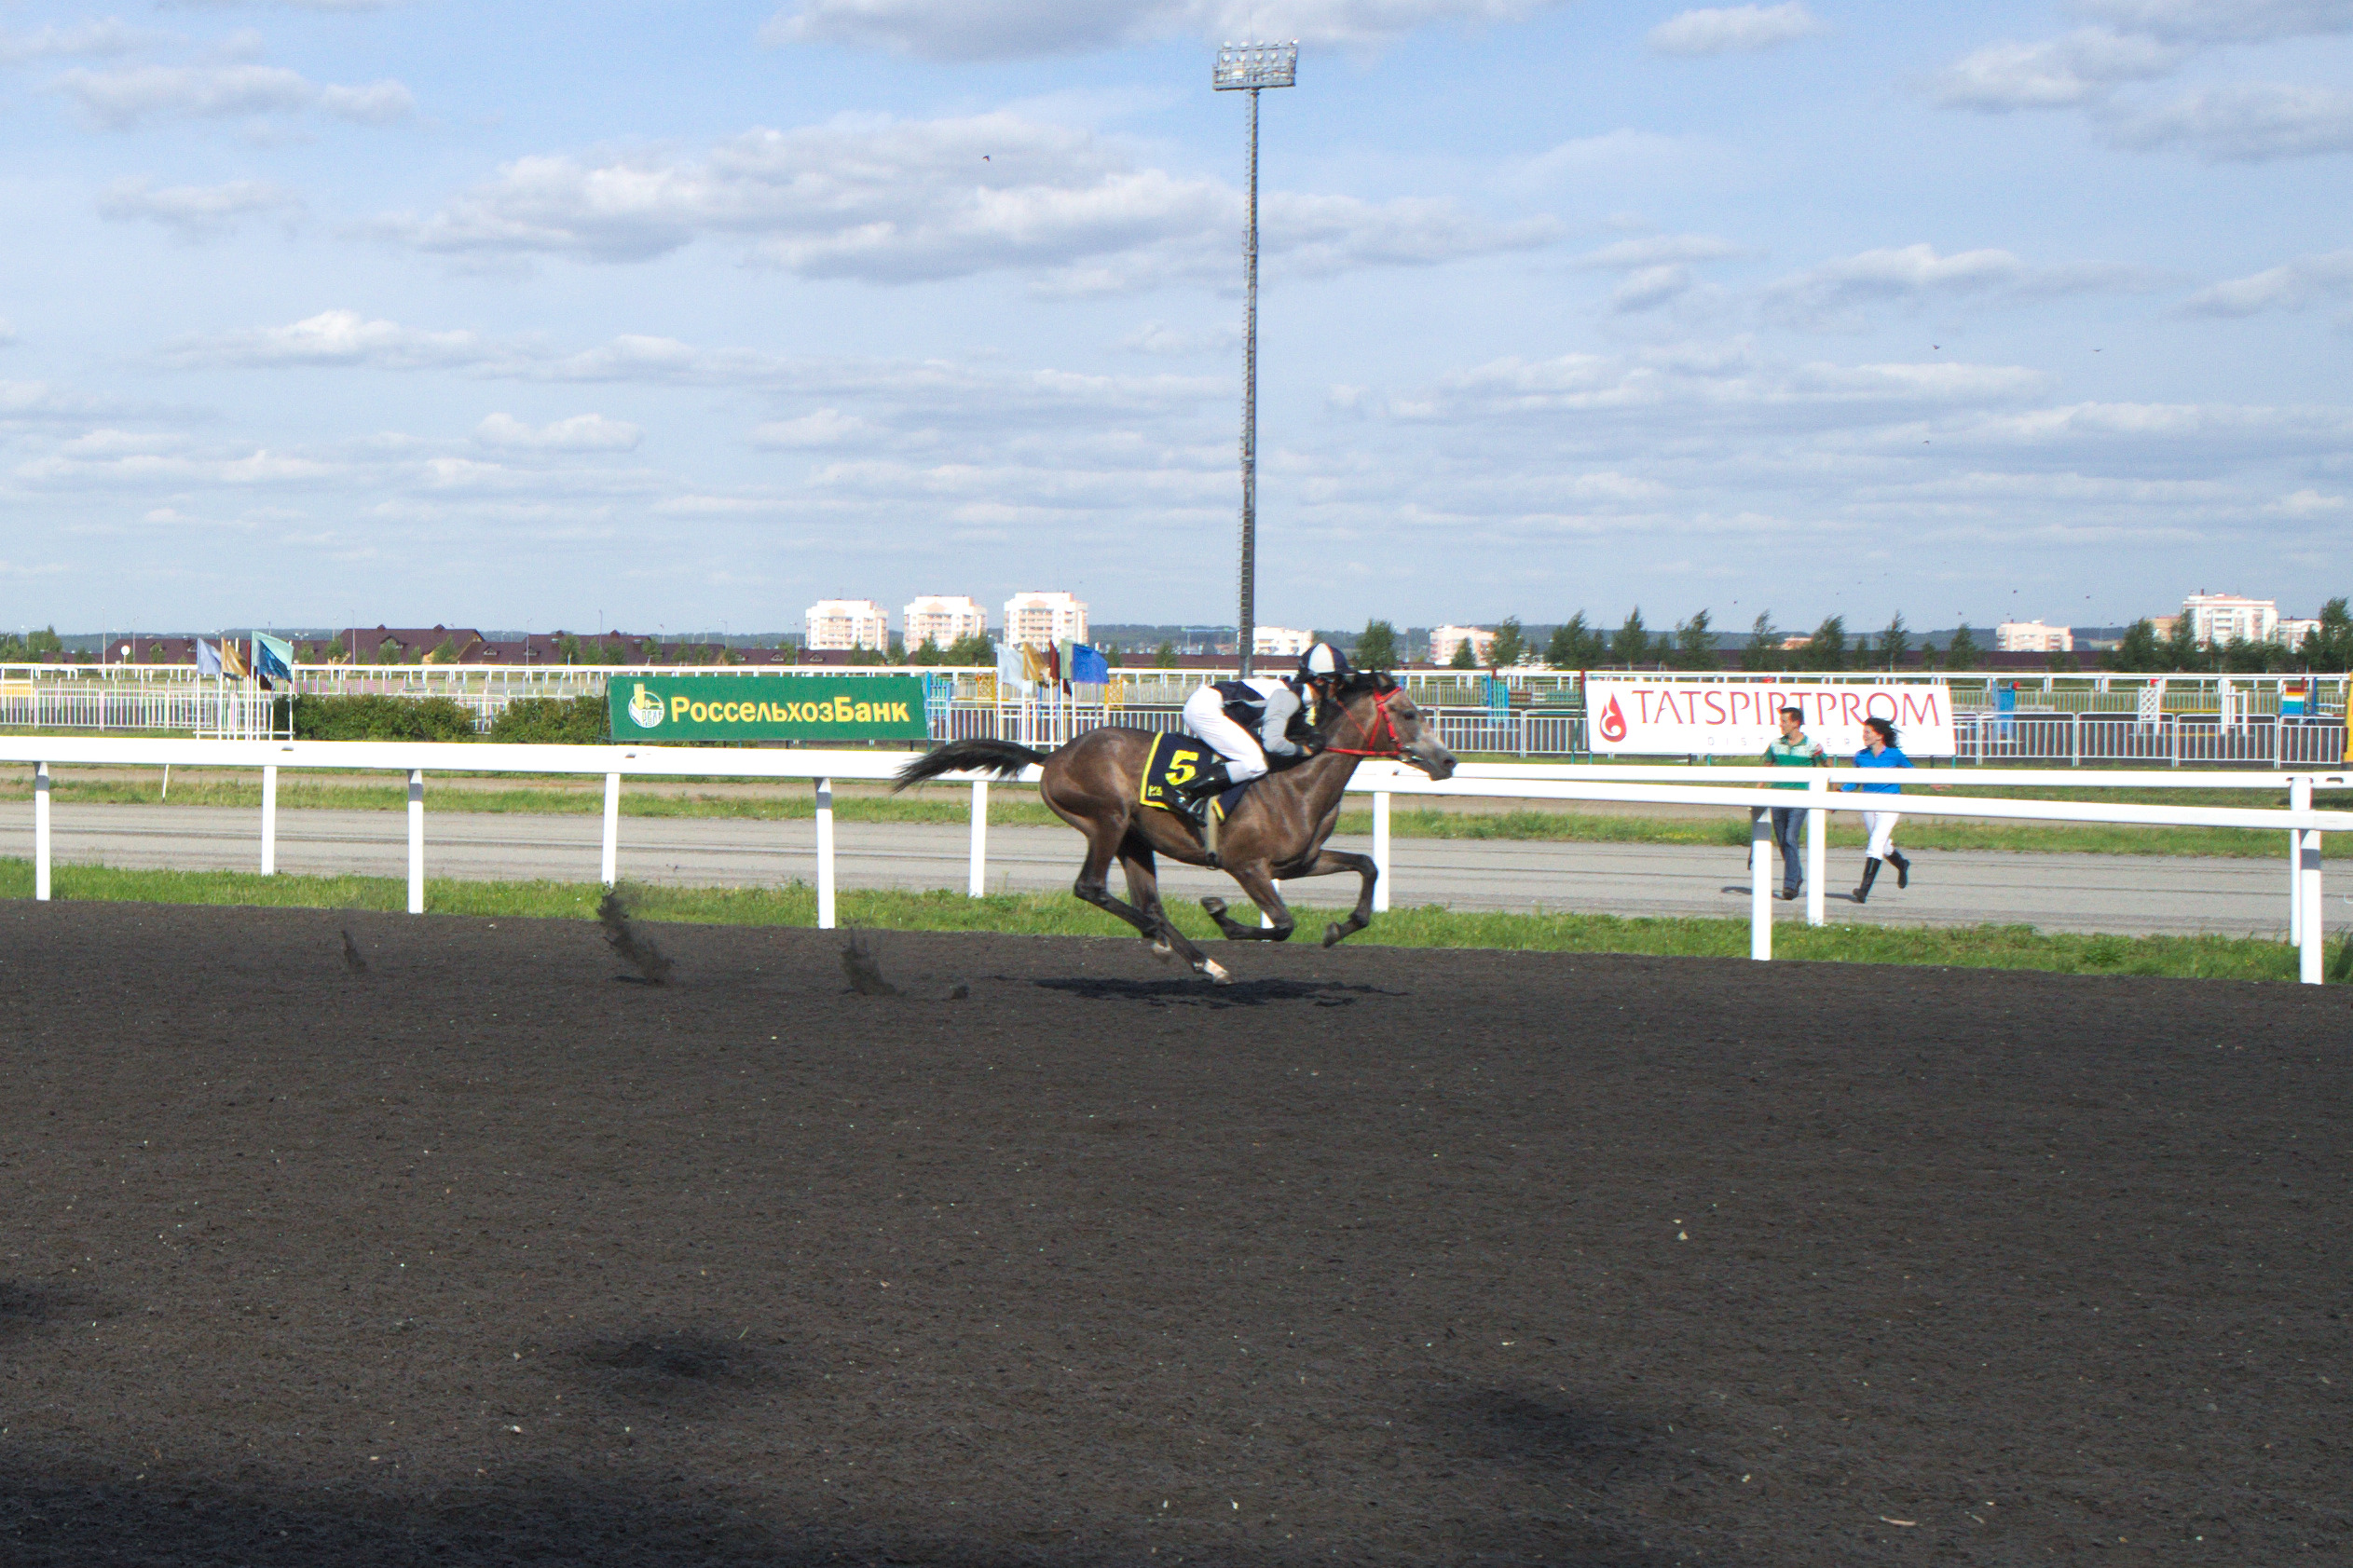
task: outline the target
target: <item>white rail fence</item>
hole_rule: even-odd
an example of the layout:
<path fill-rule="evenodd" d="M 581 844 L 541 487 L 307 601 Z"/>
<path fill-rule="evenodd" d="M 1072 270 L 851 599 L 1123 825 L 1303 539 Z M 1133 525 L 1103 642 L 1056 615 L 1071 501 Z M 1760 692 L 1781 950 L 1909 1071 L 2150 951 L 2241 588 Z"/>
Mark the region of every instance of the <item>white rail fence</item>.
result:
<path fill-rule="evenodd" d="M 2313 789 L 2353 787 L 2353 773 L 2293 775 L 2287 810 L 2012 798 L 1949 799 L 1841 792 L 1838 784 L 1887 782 L 1884 770 L 1810 769 L 1805 792 L 1790 790 L 1787 771 L 1764 767 L 1711 769 L 1707 784 L 1693 784 L 1690 769 L 1579 765 L 1471 764 L 1443 784 L 1393 762 L 1361 764 L 1349 789 L 1372 796 L 1376 911 L 1390 907 L 1392 800 L 1399 795 L 1723 806 L 1752 811 L 1751 958 L 1772 958 L 1772 839 L 1766 808 L 1806 810 L 1807 923 L 1823 925 L 1826 819 L 1834 810 L 1979 819 L 2235 827 L 2282 831 L 2288 838 L 2290 927 L 2304 983 L 2320 983 L 2325 964 L 2321 834 L 2353 830 L 2353 812 L 2314 810 Z M 807 779 L 815 793 L 817 924 L 830 930 L 836 916 L 833 781 L 893 778 L 906 755 L 882 752 L 456 743 L 150 740 L 0 737 L 0 763 L 32 764 L 34 770 L 34 860 L 36 901 L 50 899 L 53 765 L 166 766 L 255 769 L 262 778 L 258 854 L 261 874 L 275 874 L 278 779 L 282 769 L 401 772 L 407 777 L 407 906 L 412 914 L 425 908 L 425 780 L 429 771 L 604 776 L 605 789 L 599 878 L 609 886 L 617 878 L 621 792 L 627 778 Z M 2120 772 L 2077 775 L 2010 770 L 1972 771 L 1972 785 L 2278 789 L 2278 778 L 2240 773 Z M 989 780 L 952 773 L 940 781 L 971 788 L 969 894 L 979 897 L 985 888 Z"/>

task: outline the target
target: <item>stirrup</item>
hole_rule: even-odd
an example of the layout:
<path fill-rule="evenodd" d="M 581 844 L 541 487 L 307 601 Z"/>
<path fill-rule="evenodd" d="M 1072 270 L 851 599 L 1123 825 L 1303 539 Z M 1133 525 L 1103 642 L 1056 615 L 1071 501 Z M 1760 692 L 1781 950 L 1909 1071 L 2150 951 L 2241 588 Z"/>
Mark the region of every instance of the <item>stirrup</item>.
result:
<path fill-rule="evenodd" d="M 1220 815 L 1216 808 L 1215 797 L 1203 800 L 1201 816 L 1203 842 L 1209 867 L 1222 869 L 1218 849 Z"/>

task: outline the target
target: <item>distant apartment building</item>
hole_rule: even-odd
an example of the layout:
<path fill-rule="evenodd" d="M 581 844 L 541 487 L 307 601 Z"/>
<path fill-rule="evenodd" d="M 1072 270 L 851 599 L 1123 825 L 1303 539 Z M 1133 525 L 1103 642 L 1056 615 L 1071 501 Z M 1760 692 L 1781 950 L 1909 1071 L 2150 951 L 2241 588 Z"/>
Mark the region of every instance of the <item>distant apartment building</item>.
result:
<path fill-rule="evenodd" d="M 1471 646 L 1474 661 L 1482 665 L 1489 663 L 1496 636 L 1494 631 L 1472 626 L 1443 625 L 1432 629 L 1430 634 L 1430 659 L 1433 664 L 1443 666 L 1453 663 L 1459 648 L 1467 642 Z"/>
<path fill-rule="evenodd" d="M 2291 650 L 2300 649 L 2307 636 L 2319 632 L 2320 624 L 2318 619 L 2282 618 L 2277 621 L 2276 639 Z"/>
<path fill-rule="evenodd" d="M 1315 641 L 1313 631 L 1260 625 L 1252 628 L 1252 648 L 1255 656 L 1294 658 L 1306 653 Z"/>
<path fill-rule="evenodd" d="M 2073 652 L 2075 646 L 2072 627 L 2046 625 L 2039 620 L 2026 621 L 2003 621 L 1995 627 L 1995 651 L 2029 653 Z"/>
<path fill-rule="evenodd" d="M 805 615 L 805 646 L 813 650 L 884 649 L 888 648 L 888 614 L 879 603 L 869 600 L 828 599 L 812 606 Z"/>
<path fill-rule="evenodd" d="M 1088 635 L 1088 606 L 1071 593 L 1060 592 L 1019 592 L 1004 604 L 1004 635 L 1008 646 L 1049 647 L 1064 639 L 1084 643 Z"/>
<path fill-rule="evenodd" d="M 2202 590 L 2184 598 L 2182 613 L 2190 619 L 2195 642 L 2202 646 L 2276 640 L 2280 622 L 2275 600 L 2259 600 L 2230 594 L 2207 593 Z"/>
<path fill-rule="evenodd" d="M 975 599 L 964 595 L 920 595 L 904 606 L 902 616 L 903 640 L 910 652 L 928 643 L 943 649 L 964 638 L 987 635 L 987 614 Z"/>

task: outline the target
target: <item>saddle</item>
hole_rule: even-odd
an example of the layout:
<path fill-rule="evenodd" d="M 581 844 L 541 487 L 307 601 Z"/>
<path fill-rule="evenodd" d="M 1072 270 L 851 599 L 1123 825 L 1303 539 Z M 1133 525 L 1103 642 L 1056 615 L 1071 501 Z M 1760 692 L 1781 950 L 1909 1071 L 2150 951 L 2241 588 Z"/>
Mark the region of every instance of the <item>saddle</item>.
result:
<path fill-rule="evenodd" d="M 1187 796 L 1185 791 L 1218 757 L 1210 747 L 1184 736 L 1164 732 L 1156 735 L 1141 775 L 1139 800 L 1142 805 L 1170 811 L 1203 826 L 1206 809 L 1215 811 L 1220 819 L 1229 816 L 1249 785 L 1248 780 L 1218 795 L 1213 803 Z"/>

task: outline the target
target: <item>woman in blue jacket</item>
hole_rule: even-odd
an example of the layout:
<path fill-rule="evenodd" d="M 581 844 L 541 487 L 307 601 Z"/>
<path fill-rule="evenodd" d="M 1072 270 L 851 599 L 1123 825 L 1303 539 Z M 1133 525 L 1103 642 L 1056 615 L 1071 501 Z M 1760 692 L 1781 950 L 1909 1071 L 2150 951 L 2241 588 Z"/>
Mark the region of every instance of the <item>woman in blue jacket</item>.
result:
<path fill-rule="evenodd" d="M 1869 838 L 1861 881 L 1851 896 L 1857 905 L 1867 900 L 1882 859 L 1895 866 L 1899 889 L 1908 887 L 1909 860 L 1893 847 L 1892 837 L 1901 813 L 1868 811 L 1861 813 Z M 1878 716 L 1864 719 L 1867 745 L 1854 756 L 1854 767 L 1871 769 L 1910 769 L 1913 765 L 1896 744 L 1897 733 L 1891 722 Z M 1892 782 L 1886 784 L 1845 784 L 1845 790 L 1891 795 L 1900 793 L 1900 786 Z"/>

